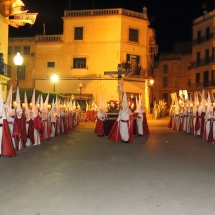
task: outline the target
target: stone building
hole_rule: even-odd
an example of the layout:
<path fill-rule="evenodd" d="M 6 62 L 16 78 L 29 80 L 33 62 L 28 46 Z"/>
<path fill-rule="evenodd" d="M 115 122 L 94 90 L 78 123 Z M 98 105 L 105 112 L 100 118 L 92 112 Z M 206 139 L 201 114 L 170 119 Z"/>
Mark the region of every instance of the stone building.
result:
<path fill-rule="evenodd" d="M 55 90 L 60 93 L 69 98 L 73 95 L 77 99 L 81 100 L 84 106 L 86 100 L 97 102 L 100 95 L 104 97 L 108 100 L 112 99 L 117 100 L 117 74 L 112 74 L 112 76 L 104 72 L 116 71 L 124 61 L 130 63 L 133 74 L 128 77 L 124 76 L 124 89 L 129 96 L 141 93 L 143 96 L 144 106 L 149 109 L 148 81 L 151 77 L 151 72 L 154 66 L 154 55 L 157 51 L 154 30 L 149 27 L 150 25 L 147 14 L 147 10 L 144 6 L 142 13 L 132 11 L 119 8 L 114 9 L 86 10 L 64 11 L 63 22 L 63 35 L 46 35 L 44 30 L 44 35 L 38 35 L 32 38 L 9 38 L 9 45 L 8 62 L 12 69 L 11 80 L 9 84 L 12 84 L 15 90 L 16 82 L 16 77 L 18 77 L 19 89 L 31 88 L 35 88 L 44 92 L 53 91 L 53 84 L 50 77 L 54 74 L 58 75 L 59 80 L 55 85 Z M 23 65 L 17 74 L 16 67 L 13 63 L 13 59 L 17 52 L 20 52 L 24 59 Z"/>

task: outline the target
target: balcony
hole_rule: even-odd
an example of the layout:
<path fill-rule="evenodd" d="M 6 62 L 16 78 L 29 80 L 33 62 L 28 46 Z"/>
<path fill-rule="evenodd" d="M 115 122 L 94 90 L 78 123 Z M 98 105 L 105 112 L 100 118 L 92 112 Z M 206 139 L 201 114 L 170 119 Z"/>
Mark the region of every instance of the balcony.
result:
<path fill-rule="evenodd" d="M 147 14 L 136 12 L 120 8 L 116 8 L 118 9 L 105 9 L 87 10 L 80 10 L 68 11 L 64 11 L 64 17 L 72 17 L 89 16 L 104 16 L 109 15 L 107 16 L 114 15 L 123 15 L 132 17 L 140 19 L 148 20 Z"/>
<path fill-rule="evenodd" d="M 207 37 L 206 35 L 196 39 L 192 40 L 192 44 L 193 46 L 200 45 L 200 44 L 208 41 L 213 38 L 215 38 L 215 33 L 210 33 Z"/>
<path fill-rule="evenodd" d="M 10 66 L 6 64 L 4 64 L 4 73 L 0 75 L 8 76 L 7 77 L 11 78 L 11 66 Z"/>
<path fill-rule="evenodd" d="M 215 57 L 209 57 L 208 59 L 204 58 L 199 60 L 200 61 L 195 61 L 191 62 L 191 69 L 194 68 L 202 66 L 215 62 Z"/>
<path fill-rule="evenodd" d="M 41 36 L 36 36 L 35 38 L 35 42 L 54 42 L 52 41 L 57 42 L 55 41 L 63 42 L 63 35 L 39 35 Z"/>
<path fill-rule="evenodd" d="M 202 82 L 194 83 L 190 84 L 192 83 L 188 83 L 188 89 L 191 90 L 202 90 L 204 88 L 210 87 L 214 87 L 215 85 L 215 80 L 213 81 Z"/>

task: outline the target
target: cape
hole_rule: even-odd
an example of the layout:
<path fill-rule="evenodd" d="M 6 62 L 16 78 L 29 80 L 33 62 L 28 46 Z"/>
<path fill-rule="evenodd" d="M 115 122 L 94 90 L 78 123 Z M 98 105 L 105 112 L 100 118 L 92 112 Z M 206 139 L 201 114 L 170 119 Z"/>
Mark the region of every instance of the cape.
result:
<path fill-rule="evenodd" d="M 16 156 L 16 152 L 13 145 L 12 139 L 9 128 L 8 124 L 6 119 L 3 119 L 2 132 L 2 156 L 5 156 L 12 157 Z"/>

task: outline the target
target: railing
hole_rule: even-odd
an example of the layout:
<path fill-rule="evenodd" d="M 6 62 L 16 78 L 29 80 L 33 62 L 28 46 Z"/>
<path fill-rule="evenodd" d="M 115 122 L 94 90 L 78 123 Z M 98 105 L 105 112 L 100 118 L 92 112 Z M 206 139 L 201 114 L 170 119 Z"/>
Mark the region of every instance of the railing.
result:
<path fill-rule="evenodd" d="M 41 36 L 36 36 L 35 39 L 36 42 L 40 41 L 38 42 L 43 42 L 58 41 L 63 41 L 63 36 L 61 35 L 39 35 Z"/>
<path fill-rule="evenodd" d="M 210 33 L 207 37 L 206 35 L 199 38 L 197 38 L 193 40 L 192 39 L 192 44 L 193 46 L 198 45 L 204 42 L 208 41 L 213 38 L 215 38 L 215 33 Z"/>
<path fill-rule="evenodd" d="M 128 10 L 122 9 L 123 8 L 118 8 L 116 9 L 106 9 L 88 10 L 84 10 L 68 11 L 64 11 L 64 17 L 69 17 L 86 16 L 97 16 L 114 15 L 123 15 L 137 18 L 142 19 L 148 19 L 147 14 L 143 13 L 136 12 Z"/>
<path fill-rule="evenodd" d="M 210 18 L 215 15 L 215 10 L 212 11 L 208 13 L 205 13 L 203 16 L 199 17 L 198 18 L 193 20 L 193 24 L 196 24 L 203 21 L 204 20 Z"/>
<path fill-rule="evenodd" d="M 4 72 L 5 73 L 0 75 L 4 75 L 11 78 L 11 73 L 12 69 L 11 66 L 10 66 L 6 64 L 4 64 L 4 71 L 3 69 Z"/>
<path fill-rule="evenodd" d="M 210 63 L 215 62 L 215 57 L 208 57 L 210 58 L 205 58 L 198 60 L 200 61 L 195 61 L 191 62 L 191 68 L 195 68 L 201 66 L 206 65 Z"/>
<path fill-rule="evenodd" d="M 201 82 L 190 84 L 192 83 L 188 83 L 188 88 L 191 90 L 200 90 L 206 87 L 215 87 L 215 81 L 208 81 L 206 82 Z"/>

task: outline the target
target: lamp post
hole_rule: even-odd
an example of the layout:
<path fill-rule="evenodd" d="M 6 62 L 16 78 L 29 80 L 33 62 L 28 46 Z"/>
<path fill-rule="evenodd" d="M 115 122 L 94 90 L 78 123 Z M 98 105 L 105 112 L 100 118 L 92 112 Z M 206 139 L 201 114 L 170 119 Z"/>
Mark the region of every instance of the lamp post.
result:
<path fill-rule="evenodd" d="M 55 74 L 53 75 L 52 75 L 51 79 L 54 84 L 53 92 L 55 92 L 55 84 L 58 80 L 59 79 L 57 75 Z"/>
<path fill-rule="evenodd" d="M 16 56 L 14 58 L 14 63 L 17 67 L 16 80 L 16 89 L 18 87 L 18 83 L 19 79 L 18 78 L 18 74 L 20 70 L 20 66 L 22 65 L 23 61 L 23 59 L 19 52 L 17 52 Z"/>
<path fill-rule="evenodd" d="M 80 93 L 80 107 L 81 105 L 81 95 L 83 86 L 82 82 L 79 83 Z"/>

